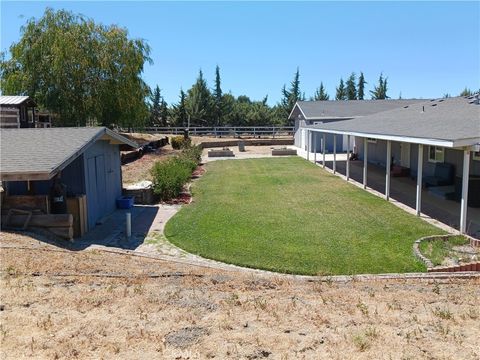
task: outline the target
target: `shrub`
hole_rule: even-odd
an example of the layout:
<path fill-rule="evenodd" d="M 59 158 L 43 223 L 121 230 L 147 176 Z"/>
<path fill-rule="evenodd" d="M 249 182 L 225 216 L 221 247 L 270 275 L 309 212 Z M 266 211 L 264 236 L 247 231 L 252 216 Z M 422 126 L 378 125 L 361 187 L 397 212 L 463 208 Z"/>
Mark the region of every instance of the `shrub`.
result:
<path fill-rule="evenodd" d="M 189 138 L 185 139 L 184 136 L 176 136 L 171 138 L 171 144 L 173 149 L 180 149 L 189 147 L 191 143 L 191 139 Z"/>
<path fill-rule="evenodd" d="M 152 173 L 154 193 L 159 196 L 161 200 L 168 200 L 179 196 L 183 188 L 183 186 L 189 179 L 191 175 L 191 168 L 187 166 L 186 162 L 181 161 L 177 158 L 173 158 L 162 162 L 156 162 L 151 171 Z"/>
<path fill-rule="evenodd" d="M 192 146 L 188 146 L 183 149 L 181 155 L 186 157 L 196 162 L 197 166 L 201 161 L 202 149 L 200 146 L 196 145 L 190 145 Z"/>

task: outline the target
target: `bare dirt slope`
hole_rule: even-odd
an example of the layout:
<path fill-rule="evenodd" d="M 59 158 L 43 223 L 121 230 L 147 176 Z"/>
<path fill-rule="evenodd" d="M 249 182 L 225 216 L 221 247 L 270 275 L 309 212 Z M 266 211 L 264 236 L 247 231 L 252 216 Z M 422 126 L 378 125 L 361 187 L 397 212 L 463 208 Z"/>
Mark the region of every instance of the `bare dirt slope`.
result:
<path fill-rule="evenodd" d="M 0 317 L 0 359 L 35 358 L 85 358 L 240 359 L 358 359 L 479 359 L 478 340 L 480 336 L 480 279 L 460 280 L 391 280 L 338 282 L 297 280 L 281 276 L 255 275 L 232 271 L 223 271 L 97 250 L 69 252 L 22 235 L 0 233 L 1 306 Z"/>

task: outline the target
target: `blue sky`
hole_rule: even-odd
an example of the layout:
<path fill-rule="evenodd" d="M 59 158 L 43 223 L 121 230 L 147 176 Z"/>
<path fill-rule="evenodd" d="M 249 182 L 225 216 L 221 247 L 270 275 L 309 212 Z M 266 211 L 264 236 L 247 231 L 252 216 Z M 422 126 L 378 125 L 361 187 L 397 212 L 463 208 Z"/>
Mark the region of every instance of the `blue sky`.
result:
<path fill-rule="evenodd" d="M 239 95 L 245 94 L 254 99 L 261 99 L 268 93 L 270 105 L 279 101 L 282 84 L 290 82 L 298 65 L 301 76 L 301 88 L 307 96 L 311 96 L 322 80 L 332 97 L 341 77 L 346 78 L 352 72 L 364 71 L 369 90 L 377 80 L 381 72 L 388 76 L 390 97 L 397 98 L 401 92 L 402 98 L 423 98 L 438 97 L 446 93 L 456 95 L 466 86 L 472 89 L 480 89 L 480 2 L 215 2 L 15 2 L 1 1 L 1 51 L 7 50 L 11 43 L 18 41 L 21 35 L 20 28 L 29 17 L 40 17 L 46 7 L 62 8 L 83 14 L 105 24 L 117 24 L 127 28 L 131 37 L 144 38 L 152 48 L 151 56 L 155 64 L 146 66 L 144 77 L 149 86 L 159 85 L 168 103 L 176 102 L 180 88 L 187 89 L 192 85 L 201 67 L 210 86 L 213 86 L 215 65 L 220 65 L 223 91 Z"/>

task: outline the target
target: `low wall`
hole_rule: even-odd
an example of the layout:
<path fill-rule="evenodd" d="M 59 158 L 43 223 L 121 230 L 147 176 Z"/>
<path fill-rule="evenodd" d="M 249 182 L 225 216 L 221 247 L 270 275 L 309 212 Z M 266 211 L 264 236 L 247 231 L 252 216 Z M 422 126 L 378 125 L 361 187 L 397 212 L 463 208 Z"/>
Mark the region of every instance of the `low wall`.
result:
<path fill-rule="evenodd" d="M 234 146 L 238 146 L 238 142 L 243 142 L 247 146 L 257 146 L 280 145 L 294 145 L 294 139 L 233 139 L 231 140 L 207 141 L 200 142 L 198 145 L 203 149 L 208 148 L 223 147 Z"/>

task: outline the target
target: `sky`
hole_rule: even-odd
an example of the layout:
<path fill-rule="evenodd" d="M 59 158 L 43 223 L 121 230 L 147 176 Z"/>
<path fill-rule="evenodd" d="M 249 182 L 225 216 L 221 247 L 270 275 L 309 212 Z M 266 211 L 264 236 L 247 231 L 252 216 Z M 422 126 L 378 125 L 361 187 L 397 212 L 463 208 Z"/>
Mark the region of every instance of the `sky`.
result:
<path fill-rule="evenodd" d="M 322 81 L 332 98 L 341 77 L 345 80 L 352 72 L 363 72 L 367 81 L 367 90 L 372 89 L 381 72 L 388 77 L 389 90 L 388 95 L 393 98 L 429 98 L 440 97 L 447 93 L 457 96 L 464 87 L 476 90 L 480 88 L 480 2 L 225 2 L 162 2 L 156 1 L 138 2 L 116 1 L 23 2 L 2 0 L 0 4 L 1 16 L 0 50 L 8 52 L 10 45 L 21 38 L 21 27 L 28 19 L 41 17 L 46 7 L 65 9 L 82 14 L 106 25 L 116 24 L 128 29 L 130 38 L 143 38 L 151 47 L 152 65 L 146 65 L 143 77 L 152 88 L 158 84 L 166 101 L 170 104 L 177 102 L 180 88 L 189 89 L 202 69 L 209 86 L 213 87 L 216 64 L 220 67 L 223 91 L 260 100 L 267 95 L 271 106 L 280 100 L 282 86 L 290 83 L 298 66 L 300 70 L 300 88 L 309 98 Z"/>

